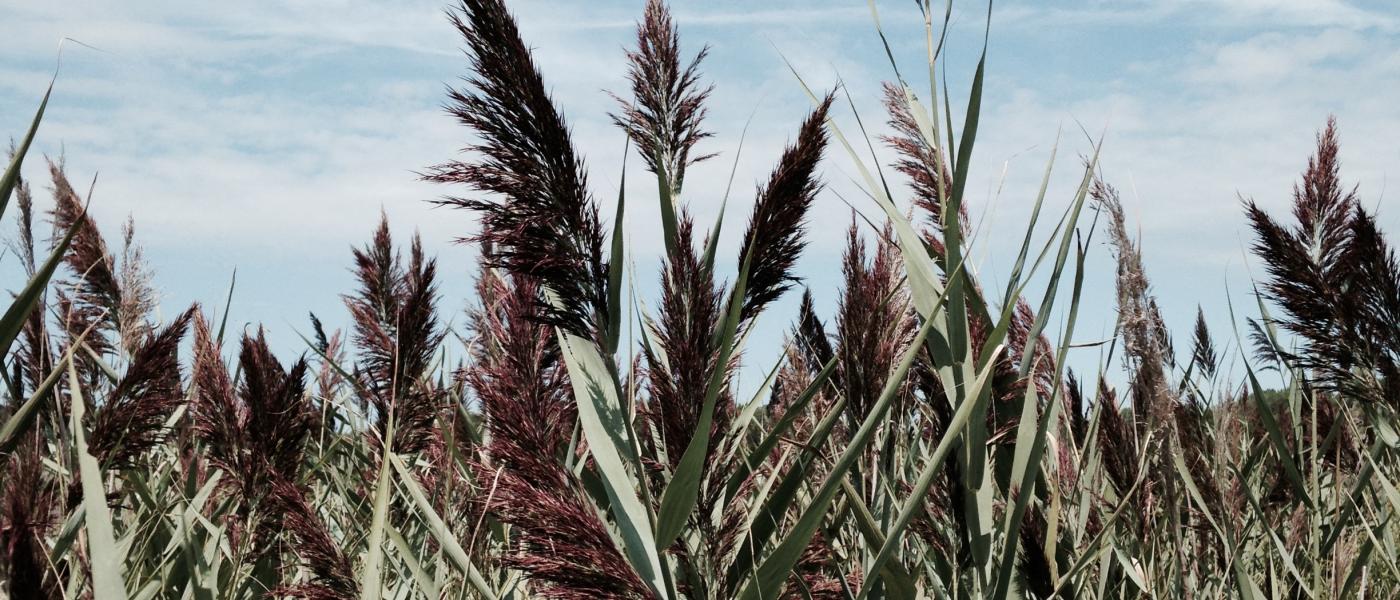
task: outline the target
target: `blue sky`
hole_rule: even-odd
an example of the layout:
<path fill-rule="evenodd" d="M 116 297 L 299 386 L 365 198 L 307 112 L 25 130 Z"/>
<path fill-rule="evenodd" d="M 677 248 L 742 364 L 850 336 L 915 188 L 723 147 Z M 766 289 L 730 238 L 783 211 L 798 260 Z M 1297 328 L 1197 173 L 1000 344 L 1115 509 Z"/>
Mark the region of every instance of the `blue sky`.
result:
<path fill-rule="evenodd" d="M 352 289 L 348 249 L 366 239 L 382 209 L 403 239 L 416 229 L 441 260 L 445 313 L 460 323 L 475 265 L 473 250 L 450 241 L 475 230 L 470 214 L 431 207 L 426 201 L 453 191 L 417 181 L 414 171 L 454 157 L 469 135 L 442 112 L 443 90 L 465 72 L 458 41 L 442 16 L 443 0 L 239 2 L 208 9 L 197 2 L 0 1 L 0 131 L 20 135 L 54 66 L 58 39 L 71 36 L 101 51 L 70 45 L 36 149 L 53 156 L 64 153 L 75 181 L 99 175 L 92 208 L 114 240 L 123 218 L 133 216 L 169 315 L 193 301 L 220 307 L 232 270 L 239 269 L 231 323 L 262 323 L 287 355 L 302 351 L 293 328 L 307 331 L 307 310 L 333 325 L 346 321 L 339 295 Z M 1250 287 L 1240 195 L 1281 211 L 1327 115 L 1338 115 L 1345 174 L 1393 233 L 1400 220 L 1384 201 L 1389 176 L 1400 164 L 1400 35 L 1400 11 L 1382 4 L 1325 0 L 1131 0 L 1117 2 L 998 2 L 993 16 L 984 111 L 968 190 L 972 213 L 984 225 L 973 255 L 987 287 L 999 288 L 1056 137 L 1061 133 L 1059 156 L 1047 201 L 1053 210 L 1068 204 L 1090 145 L 1081 131 L 1106 132 L 1102 164 L 1107 179 L 1119 186 L 1143 244 L 1150 275 L 1170 325 L 1184 337 L 1200 304 L 1223 342 L 1230 338 L 1226 293 L 1241 306 Z M 782 58 L 787 57 L 816 88 L 844 82 L 872 135 L 883 130 L 877 91 L 892 75 L 865 0 L 672 2 L 687 53 L 711 45 L 705 73 L 714 84 L 708 150 L 722 154 L 687 177 L 687 200 L 702 223 L 715 218 L 745 120 L 754 115 L 737 172 L 722 249 L 732 256 L 752 195 L 809 106 Z M 510 3 L 591 168 L 591 184 L 606 212 L 616 199 L 623 139 L 606 117 L 613 104 L 606 91 L 626 92 L 624 54 L 643 1 L 520 0 Z M 826 318 L 834 311 L 838 260 L 851 214 L 842 197 L 870 215 L 875 205 L 861 195 L 852 164 L 838 149 L 824 165 L 828 187 L 811 219 L 811 244 L 798 265 Z M 654 290 L 660 246 L 653 185 L 634 175 L 628 185 L 629 238 L 643 297 Z M 1077 342 L 1107 338 L 1113 326 L 1111 257 L 1101 235 L 1094 242 Z M 924 85 L 922 20 L 908 0 L 877 3 L 896 59 L 917 85 Z M 962 99 L 980 46 L 985 4 L 956 2 L 948 67 L 953 96 Z M 766 314 L 749 348 L 750 374 L 770 366 L 795 309 L 795 295 Z M 1073 361 L 1080 370 L 1093 370 L 1098 350 L 1081 350 Z M 7 289 L 20 285 L 11 263 L 0 267 Z M 836 116 L 848 133 L 856 130 L 849 106 Z M 27 173 L 37 180 L 42 162 L 34 160 Z"/>

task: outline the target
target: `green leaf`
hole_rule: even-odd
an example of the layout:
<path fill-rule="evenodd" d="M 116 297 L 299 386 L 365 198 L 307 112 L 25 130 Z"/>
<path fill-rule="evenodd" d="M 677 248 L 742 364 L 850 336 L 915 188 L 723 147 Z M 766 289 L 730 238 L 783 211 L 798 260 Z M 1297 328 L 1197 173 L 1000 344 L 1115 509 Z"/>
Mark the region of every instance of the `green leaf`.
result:
<path fill-rule="evenodd" d="M 1046 409 L 1034 432 L 1026 432 L 1027 421 L 1034 422 L 1035 408 L 1037 403 L 1036 384 L 1028 384 L 1023 409 L 1022 436 L 1018 438 L 1013 461 L 1012 478 L 1017 490 L 1014 508 L 1006 514 L 1002 538 L 1004 544 L 998 568 L 994 597 L 1005 597 L 1010 591 L 1011 579 L 1015 569 L 1015 558 L 1020 539 L 1020 530 L 1025 512 L 1034 493 L 1036 478 L 1039 473 L 1041 460 L 1048 442 L 1050 424 L 1059 422 L 1061 377 L 1077 319 L 1084 278 L 1085 252 L 1081 246 L 1077 254 L 1076 271 L 1070 310 L 1057 357 L 1050 398 L 1046 399 Z M 1039 331 L 1033 329 L 1027 340 L 1038 339 Z M 1035 371 L 1031 365 L 1022 371 L 1023 375 Z M 1056 268 L 1056 280 L 1061 268 Z"/>
<path fill-rule="evenodd" d="M 1267 436 L 1274 448 L 1277 459 L 1283 467 L 1286 478 L 1293 487 L 1298 495 L 1310 509 L 1315 507 L 1304 483 L 1301 473 L 1288 448 L 1279 425 L 1270 408 L 1266 404 L 1263 390 L 1247 360 L 1243 364 L 1252 391 L 1251 395 L 1257 407 L 1256 413 L 1265 427 Z"/>
<path fill-rule="evenodd" d="M 604 341 L 604 348 L 609 355 L 617 352 L 620 336 L 622 318 L 621 289 L 626 265 L 623 232 L 625 208 L 626 162 L 627 151 L 625 146 L 621 179 L 619 186 L 618 200 L 612 233 L 611 248 L 609 255 L 608 304 L 609 315 Z"/>
<path fill-rule="evenodd" d="M 757 107 L 750 114 L 740 134 L 724 195 L 722 199 L 715 223 L 707 238 L 701 262 L 707 273 L 713 273 L 713 267 L 718 240 L 720 236 L 731 190 L 745 143 L 748 130 L 756 113 Z"/>
<path fill-rule="evenodd" d="M 746 256 L 730 295 L 730 303 L 725 319 L 720 325 L 719 342 L 720 355 L 715 362 L 715 368 L 709 381 L 697 425 L 669 483 L 664 490 L 658 515 L 656 538 L 657 547 L 668 547 L 680 534 L 698 499 L 703 472 L 709 451 L 709 444 L 715 407 L 726 382 L 727 367 L 734 352 L 734 338 L 737 332 L 745 291 L 751 256 Z"/>
<path fill-rule="evenodd" d="M 832 357 L 822 368 L 803 392 L 788 407 L 781 418 L 774 424 L 761 442 L 750 451 L 746 459 L 731 476 L 726 488 L 726 497 L 731 497 L 758 466 L 762 464 L 792 426 L 806 411 L 807 407 L 825 385 L 837 366 L 837 357 Z"/>
<path fill-rule="evenodd" d="M 676 202 L 674 196 L 678 191 L 673 189 L 671 179 L 665 168 L 664 161 L 658 156 L 656 161 L 657 171 L 658 195 L 662 225 L 664 243 L 668 258 L 674 260 L 677 254 L 678 237 L 678 229 L 676 211 Z"/>
<path fill-rule="evenodd" d="M 428 598 L 441 598 L 441 591 L 434 581 L 425 571 L 414 550 L 398 529 L 391 524 L 386 524 L 385 532 L 410 572 L 421 593 Z"/>
<path fill-rule="evenodd" d="M 49 100 L 55 82 L 51 80 L 38 109 L 25 136 L 15 151 L 14 155 L 0 179 L 0 218 L 3 216 L 9 200 L 20 178 L 23 160 L 29 149 L 35 137 Z"/>
<path fill-rule="evenodd" d="M 829 507 L 848 471 L 859 458 L 881 424 L 931 329 L 933 322 L 926 320 L 896 369 L 890 375 L 882 392 L 858 430 L 852 435 L 851 440 L 831 469 L 828 475 L 787 536 L 759 566 L 752 574 L 738 597 L 743 600 L 759 600 L 780 589 L 825 518 Z"/>
<path fill-rule="evenodd" d="M 488 599 L 494 600 L 498 595 L 486 581 L 456 537 L 434 508 L 422 488 L 409 472 L 399 457 L 395 455 L 390 455 L 390 462 L 397 473 L 400 481 L 408 492 L 419 512 L 428 526 L 430 532 L 446 551 L 448 556 L 466 576 L 477 593 Z"/>
<path fill-rule="evenodd" d="M 25 321 L 36 307 L 56 269 L 62 260 L 78 228 L 76 222 L 55 247 L 48 258 L 39 268 L 14 300 L 0 319 L 0 356 L 7 356 L 11 346 L 22 330 Z"/>
<path fill-rule="evenodd" d="M 610 509 L 622 539 L 623 551 L 629 562 L 658 595 L 665 596 L 660 557 L 655 544 L 650 513 L 637 495 L 637 485 L 627 471 L 623 461 L 624 447 L 631 455 L 631 425 L 622 411 L 617 388 L 604 360 L 594 343 L 560 329 L 558 338 L 576 398 L 579 420 L 610 502 Z"/>
<path fill-rule="evenodd" d="M 392 493 L 392 483 L 390 479 L 390 460 L 393 436 L 392 424 L 386 434 L 382 446 L 381 462 L 376 480 L 372 516 L 370 527 L 367 552 L 362 566 L 360 589 L 360 600 L 379 600 L 382 596 L 382 579 L 383 549 L 389 500 Z"/>
<path fill-rule="evenodd" d="M 938 445 L 922 469 L 909 495 L 902 505 L 894 523 L 885 533 L 886 540 L 868 569 L 877 572 L 893 554 L 903 540 L 902 536 L 904 531 L 924 504 L 939 469 L 944 461 L 955 447 L 956 443 L 974 412 L 976 402 L 969 401 L 961 404 L 950 420 L 949 424 Z M 986 385 L 995 369 L 990 363 L 978 377 L 969 393 L 969 398 L 980 398 L 986 390 Z M 868 582 L 862 588 L 859 598 L 863 599 L 871 592 Z M 994 351 L 1000 355 L 1000 347 Z"/>
<path fill-rule="evenodd" d="M 81 394 L 81 387 L 75 366 L 69 360 L 68 369 L 70 384 L 72 420 L 71 424 L 83 495 L 83 503 L 93 590 L 95 600 L 125 600 L 127 593 L 121 572 L 126 556 L 116 542 L 110 513 L 107 504 L 107 495 L 103 480 L 103 471 L 96 459 L 89 451 L 83 421 L 86 403 Z"/>

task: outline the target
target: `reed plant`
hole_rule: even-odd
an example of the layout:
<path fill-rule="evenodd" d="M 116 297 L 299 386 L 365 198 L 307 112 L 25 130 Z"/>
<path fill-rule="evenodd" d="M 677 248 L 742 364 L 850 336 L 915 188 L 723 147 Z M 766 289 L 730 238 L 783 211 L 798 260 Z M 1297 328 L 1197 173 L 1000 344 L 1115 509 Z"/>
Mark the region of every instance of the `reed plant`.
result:
<path fill-rule="evenodd" d="M 1237 343 L 1218 345 L 1201 315 L 1187 344 L 1174 340 L 1153 293 L 1143 249 L 1114 187 L 1100 176 L 1096 144 L 1062 213 L 1050 213 L 1042 183 L 1025 231 L 995 237 L 1020 242 L 997 290 L 967 267 L 968 249 L 986 234 L 969 227 L 966 192 L 981 111 L 985 46 L 958 122 L 940 79 L 950 11 L 922 1 L 928 44 L 928 89 L 898 75 L 873 99 L 808 88 L 812 109 L 791 116 L 792 138 L 753 193 L 738 250 L 727 256 L 717 244 L 724 222 L 696 223 L 686 170 L 710 158 L 705 48 L 686 50 L 666 4 L 650 0 L 639 20 L 612 119 L 655 182 L 664 244 L 657 297 L 640 311 L 627 275 L 626 194 L 606 221 L 567 123 L 503 0 L 460 0 L 447 14 L 465 47 L 467 74 L 445 105 L 468 138 L 463 155 L 425 168 L 424 178 L 440 183 L 481 258 L 464 328 L 442 313 L 436 262 L 418 239 L 396 242 L 386 218 L 350 256 L 358 286 L 344 295 L 349 329 L 329 332 L 313 314 L 299 356 L 279 359 L 260 330 L 228 332 L 229 307 L 192 306 L 163 322 L 155 316 L 151 277 L 129 223 L 118 251 L 109 248 L 60 160 L 47 164 L 53 203 L 50 244 L 37 231 L 33 194 L 21 171 L 48 94 L 0 181 L 0 211 L 14 198 L 19 228 L 10 255 L 27 275 L 0 321 L 4 382 L 0 418 L 0 598 L 576 598 L 695 599 L 1391 597 L 1400 590 L 1396 545 L 1400 454 L 1400 266 L 1374 216 L 1340 178 L 1337 126 L 1328 121 L 1284 220 L 1244 201 L 1262 274 L 1253 303 L 1229 308 Z M 824 319 L 795 273 L 832 154 L 852 162 L 880 218 L 851 220 L 835 314 Z M 1094 236 L 1106 238 L 1116 263 L 1117 326 L 1106 351 L 1125 372 L 1078 376 L 1067 368 Z M 761 318 L 792 324 L 781 354 L 753 397 L 738 396 L 741 358 Z M 890 133 L 874 140 L 836 115 L 838 104 L 882 111 Z M 797 314 L 771 314 L 775 299 L 801 293 Z M 885 144 L 893 163 L 872 164 L 864 144 Z M 1232 378 L 1223 347 L 1239 353 L 1243 374 Z M 1285 388 L 1264 389 L 1260 371 L 1276 371 Z"/>

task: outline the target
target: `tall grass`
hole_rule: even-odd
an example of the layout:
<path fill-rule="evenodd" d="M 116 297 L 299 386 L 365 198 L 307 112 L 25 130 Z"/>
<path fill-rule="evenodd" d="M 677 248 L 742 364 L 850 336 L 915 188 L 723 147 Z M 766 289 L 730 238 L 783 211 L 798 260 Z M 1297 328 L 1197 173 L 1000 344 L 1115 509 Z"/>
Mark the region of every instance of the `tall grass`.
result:
<path fill-rule="evenodd" d="M 5 400 L 0 411 L 0 595 L 11 598 L 804 598 L 1392 597 L 1400 588 L 1396 543 L 1400 389 L 1400 265 L 1370 213 L 1340 179 L 1337 129 L 1329 121 L 1296 189 L 1288 222 L 1245 202 L 1263 272 L 1254 305 L 1230 307 L 1242 343 L 1218 346 L 1201 316 L 1187 345 L 1174 341 L 1152 294 L 1149 272 L 1116 190 L 1098 175 L 1096 148 L 1064 213 L 1043 215 L 1043 185 L 1003 288 L 990 289 L 964 265 L 972 239 L 964 193 L 980 116 L 983 53 L 960 124 L 936 81 L 949 13 L 926 4 L 929 94 L 897 77 L 877 100 L 811 91 L 812 111 L 790 116 L 794 135 L 754 195 L 737 254 L 723 257 L 716 243 L 724 223 L 696 224 L 684 190 L 688 167 L 709 158 L 704 48 L 686 54 L 666 5 L 649 1 L 626 57 L 630 84 L 612 117 L 655 179 L 665 247 L 658 299 L 634 320 L 626 292 L 623 196 L 609 227 L 587 185 L 588 170 L 513 18 L 501 0 L 463 0 L 448 13 L 466 48 L 468 75 L 446 105 L 470 136 L 468 151 L 425 172 L 480 223 L 476 297 L 463 329 L 441 314 L 436 265 L 418 239 L 396 244 L 386 218 L 351 256 L 358 287 L 344 296 L 351 328 L 327 333 L 315 316 L 301 357 L 279 360 L 259 330 L 231 336 L 225 308 L 191 307 L 165 323 L 155 321 L 148 271 L 128 225 L 120 252 L 110 250 L 60 162 L 48 164 L 54 199 L 52 245 L 40 243 L 31 189 L 19 173 L 44 104 L 0 183 L 1 210 L 13 196 L 19 217 L 14 256 L 29 276 L 0 322 Z M 823 197 L 822 163 L 835 153 L 853 162 L 884 221 L 850 225 L 836 314 L 824 320 L 806 291 L 796 315 L 766 315 L 776 298 L 799 291 L 793 267 L 807 245 L 806 220 Z M 1066 368 L 1082 297 L 1086 254 L 1095 236 L 1106 236 L 1116 259 L 1117 327 L 1110 346 L 1126 373 L 1077 376 Z M 740 357 L 760 318 L 792 322 L 783 354 L 754 398 L 735 396 Z M 893 165 L 871 165 L 833 109 L 838 99 L 884 110 Z M 1230 379 L 1218 347 L 1245 348 L 1243 379 Z M 1258 370 L 1281 374 L 1285 389 L 1264 390 Z M 736 267 L 733 280 L 719 278 L 722 260 Z"/>

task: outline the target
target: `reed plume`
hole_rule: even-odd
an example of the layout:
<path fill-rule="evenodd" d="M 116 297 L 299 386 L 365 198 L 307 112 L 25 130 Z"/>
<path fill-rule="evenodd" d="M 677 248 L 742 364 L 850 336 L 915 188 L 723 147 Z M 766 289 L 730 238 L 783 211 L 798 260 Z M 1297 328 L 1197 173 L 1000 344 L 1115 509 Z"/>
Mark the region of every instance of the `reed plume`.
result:
<path fill-rule="evenodd" d="M 490 435 L 487 453 L 494 469 L 499 467 L 548 489 L 563 489 L 570 479 L 561 467 L 577 416 L 559 348 L 550 334 L 550 327 L 539 321 L 538 284 L 526 277 L 510 277 L 484 266 L 476 283 L 482 304 L 471 315 L 473 363 L 466 372 L 466 381 L 481 405 Z"/>
<path fill-rule="evenodd" d="M 118 314 L 122 305 L 122 296 L 115 259 L 111 254 L 92 217 L 86 211 L 82 200 L 69 182 L 62 164 L 50 161 L 49 168 L 53 186 L 54 206 L 52 213 L 55 235 L 77 228 L 64 260 L 74 278 L 61 282 L 58 291 L 58 302 L 63 326 L 70 337 L 97 325 L 83 342 L 101 357 L 116 350 L 111 336 L 121 331 L 121 320 Z M 90 371 L 95 369 L 88 360 L 84 360 Z"/>
<path fill-rule="evenodd" d="M 679 35 L 666 4 L 660 0 L 648 0 L 642 21 L 638 25 L 636 35 L 637 48 L 627 52 L 629 68 L 628 77 L 633 93 L 631 101 L 614 96 L 620 105 L 620 113 L 611 115 L 615 124 L 626 131 L 642 156 L 649 172 L 667 175 L 672 192 L 681 190 L 686 167 L 715 156 L 711 154 L 693 156 L 692 151 L 697 142 L 712 136 L 702 126 L 707 111 L 704 105 L 713 88 L 701 85 L 698 67 L 708 53 L 708 48 L 703 48 L 682 68 Z"/>
<path fill-rule="evenodd" d="M 945 158 L 939 149 L 929 144 L 910 109 L 903 89 L 896 84 L 887 82 L 884 87 L 884 102 L 894 134 L 882 137 L 887 146 L 896 152 L 897 158 L 893 167 L 907 178 L 912 191 L 914 204 L 926 214 L 929 224 L 934 231 L 941 231 L 944 223 L 944 209 L 952 192 L 952 180 Z M 966 208 L 964 203 L 960 208 L 959 222 L 965 230 L 967 221 Z M 930 236 L 935 242 L 940 236 Z"/>
<path fill-rule="evenodd" d="M 122 226 L 122 248 L 117 276 L 122 291 L 118 311 L 120 329 L 118 334 L 128 353 L 134 353 L 136 349 L 152 332 L 150 318 L 157 305 L 157 294 L 152 285 L 153 274 L 144 257 L 144 250 L 135 240 L 135 223 L 129 216 Z"/>
<path fill-rule="evenodd" d="M 1324 385 L 1365 400 L 1400 407 L 1400 382 L 1400 334 L 1395 326 L 1400 312 L 1400 265 L 1376 225 L 1374 217 L 1361 207 L 1354 190 L 1344 190 L 1340 177 L 1339 146 L 1335 121 L 1331 120 L 1318 136 L 1317 149 L 1293 194 L 1293 215 L 1297 225 L 1289 228 L 1277 223 L 1253 201 L 1246 201 L 1245 208 L 1256 235 L 1253 251 L 1263 260 L 1268 276 L 1262 289 L 1285 311 L 1278 323 L 1301 338 L 1305 345 L 1301 352 L 1284 353 L 1290 361 L 1312 372 Z"/>
<path fill-rule="evenodd" d="M 19 214 L 17 220 L 18 238 L 7 241 L 7 245 L 20 259 L 26 275 L 32 276 L 36 270 L 37 260 L 35 245 L 33 201 L 32 191 L 28 181 L 21 173 L 17 173 L 14 190 L 14 197 Z M 14 160 L 16 149 L 12 141 L 9 153 L 10 160 Z"/>
<path fill-rule="evenodd" d="M 1203 310 L 1198 305 L 1198 312 L 1195 326 L 1193 331 L 1192 364 L 1197 368 L 1208 378 L 1214 377 L 1218 367 L 1218 355 L 1208 327 L 1206 323 Z"/>
<path fill-rule="evenodd" d="M 274 590 L 271 595 L 309 600 L 347 600 L 359 596 L 360 587 L 351 562 L 343 548 L 327 531 L 325 523 L 306 499 L 306 490 L 290 481 L 281 480 L 273 483 L 268 496 L 275 512 L 281 515 L 282 525 L 292 538 L 291 547 L 311 574 L 310 581 L 282 586 Z"/>
<path fill-rule="evenodd" d="M 4 581 L 3 593 L 9 598 L 61 598 L 59 584 L 50 568 L 46 539 L 58 521 L 60 500 L 58 488 L 53 479 L 45 476 L 43 437 L 35 427 L 26 436 L 15 453 L 4 456 L 0 463 L 6 470 L 7 476 L 0 479 L 0 575 Z"/>
<path fill-rule="evenodd" d="M 583 600 L 592 598 L 651 599 L 655 596 L 613 544 L 605 525 L 579 492 L 544 490 L 518 476 L 502 476 L 489 510 L 503 521 L 521 529 L 503 560 L 508 566 L 522 570 L 541 586 L 533 592 L 536 597 L 564 600 Z"/>
<path fill-rule="evenodd" d="M 647 385 L 650 401 L 646 409 L 648 421 L 660 434 L 669 466 L 675 467 L 695 433 L 700 420 L 702 407 L 716 368 L 730 368 L 717 364 L 721 353 L 717 336 L 721 310 L 721 290 L 717 289 L 693 246 L 693 226 L 689 217 L 682 214 L 678 224 L 677 250 L 667 261 L 661 283 L 659 318 L 651 325 L 655 333 L 655 343 L 645 347 Z M 716 449 L 715 438 L 726 432 L 734 403 L 728 393 L 722 393 L 716 404 L 708 449 L 713 453 Z M 727 376 L 722 388 L 727 390 Z M 707 514 L 702 505 L 701 514 Z"/>
<path fill-rule="evenodd" d="M 825 123 L 833 98 L 829 93 L 802 124 L 795 142 L 787 147 L 765 185 L 759 188 L 754 208 L 739 251 L 739 264 L 747 264 L 748 274 L 740 317 L 741 322 L 748 322 L 768 304 L 782 295 L 797 281 L 791 270 L 806 243 L 804 237 L 807 213 L 816 195 L 822 187 L 816 172 L 828 140 Z"/>
<path fill-rule="evenodd" d="M 475 468 L 479 480 L 490 483 L 491 490 L 483 502 L 489 515 L 514 528 L 509 544 L 501 563 L 520 570 L 537 586 L 531 591 L 541 597 L 566 599 L 602 597 L 645 598 L 651 593 L 614 545 L 605 524 L 584 496 L 574 475 L 564 466 L 577 417 L 559 348 L 550 326 L 541 317 L 539 283 L 529 277 L 496 271 L 486 256 L 476 285 L 482 304 L 470 314 L 473 360 L 464 378 L 480 403 L 489 433 L 484 461 Z"/>
<path fill-rule="evenodd" d="M 810 289 L 805 289 L 799 306 L 799 314 L 797 322 L 793 329 L 792 337 L 796 347 L 804 357 L 807 362 L 813 365 L 823 365 L 834 357 L 835 352 L 832 346 L 824 325 L 815 311 L 813 298 Z M 839 377 L 839 373 L 833 373 L 833 377 Z"/>
<path fill-rule="evenodd" d="M 607 266 L 602 252 L 604 232 L 596 206 L 588 192 L 584 163 L 575 151 L 566 122 L 552 102 L 533 59 L 502 0 L 464 0 L 448 17 L 464 40 L 472 74 L 465 89 L 449 89 L 449 112 L 480 137 L 465 150 L 480 156 L 475 160 L 447 162 L 430 168 L 425 178 L 440 183 L 465 184 L 489 197 L 449 197 L 439 202 L 479 213 L 482 230 L 468 240 L 489 243 L 491 264 L 536 279 L 553 299 L 540 298 L 544 320 L 587 339 L 600 339 L 608 329 Z"/>
<path fill-rule="evenodd" d="M 184 400 L 179 350 L 196 308 L 191 307 L 135 349 L 130 365 L 106 400 L 95 413 L 90 442 L 90 451 L 104 466 L 114 469 L 132 468 L 136 458 L 163 441 L 166 422 L 174 411 Z"/>
<path fill-rule="evenodd" d="M 437 440 L 434 424 L 442 404 L 442 391 L 424 377 L 444 335 L 437 318 L 436 260 L 425 257 L 419 236 L 412 238 L 406 267 L 394 248 L 387 219 L 383 215 L 370 243 L 353 251 L 359 288 L 358 293 L 343 298 L 353 320 L 354 340 L 358 356 L 359 389 L 367 391 L 369 403 L 375 408 L 376 431 L 382 436 L 387 434 L 392 418 L 394 451 L 402 454 L 422 451 Z"/>
<path fill-rule="evenodd" d="M 1155 299 L 1150 293 L 1150 287 L 1140 249 L 1129 231 L 1122 205 L 1116 189 L 1096 178 L 1090 190 L 1091 197 L 1108 215 L 1110 240 L 1117 255 L 1116 291 L 1119 316 L 1118 332 L 1123 344 L 1125 365 L 1132 377 L 1133 405 L 1136 418 L 1161 425 L 1169 423 L 1175 398 L 1168 386 L 1166 369 L 1170 367 L 1170 347 Z"/>
<path fill-rule="evenodd" d="M 1109 386 L 1105 379 L 1100 377 L 1095 402 L 1100 411 L 1100 421 L 1097 440 L 1104 457 L 1105 472 L 1119 493 L 1126 493 L 1132 486 L 1138 477 L 1137 436 L 1135 429 L 1127 421 L 1117 400 L 1117 395 Z"/>
<path fill-rule="evenodd" d="M 284 505 L 267 496 L 280 483 L 297 481 L 304 456 L 304 446 L 317 424 L 317 417 L 305 394 L 306 362 L 301 358 L 286 370 L 272 353 L 260 328 L 255 336 L 243 335 L 238 361 L 241 380 L 235 384 L 221 358 L 217 342 L 211 335 L 206 321 L 199 317 L 194 319 L 194 395 L 191 407 L 194 432 L 204 445 L 206 461 L 227 473 L 223 490 L 238 501 L 238 517 L 243 520 L 255 515 L 247 545 L 257 555 L 276 547 L 283 515 L 276 509 Z"/>
<path fill-rule="evenodd" d="M 908 297 L 898 273 L 900 266 L 896 248 L 882 237 L 875 250 L 874 256 L 869 258 L 854 217 L 847 233 L 847 244 L 842 263 L 844 282 L 843 293 L 839 301 L 836 326 L 839 381 L 853 423 L 857 424 L 863 421 L 883 390 L 890 373 L 913 340 L 918 327 L 909 312 Z M 906 385 L 900 397 L 907 398 L 912 392 L 912 386 Z"/>

